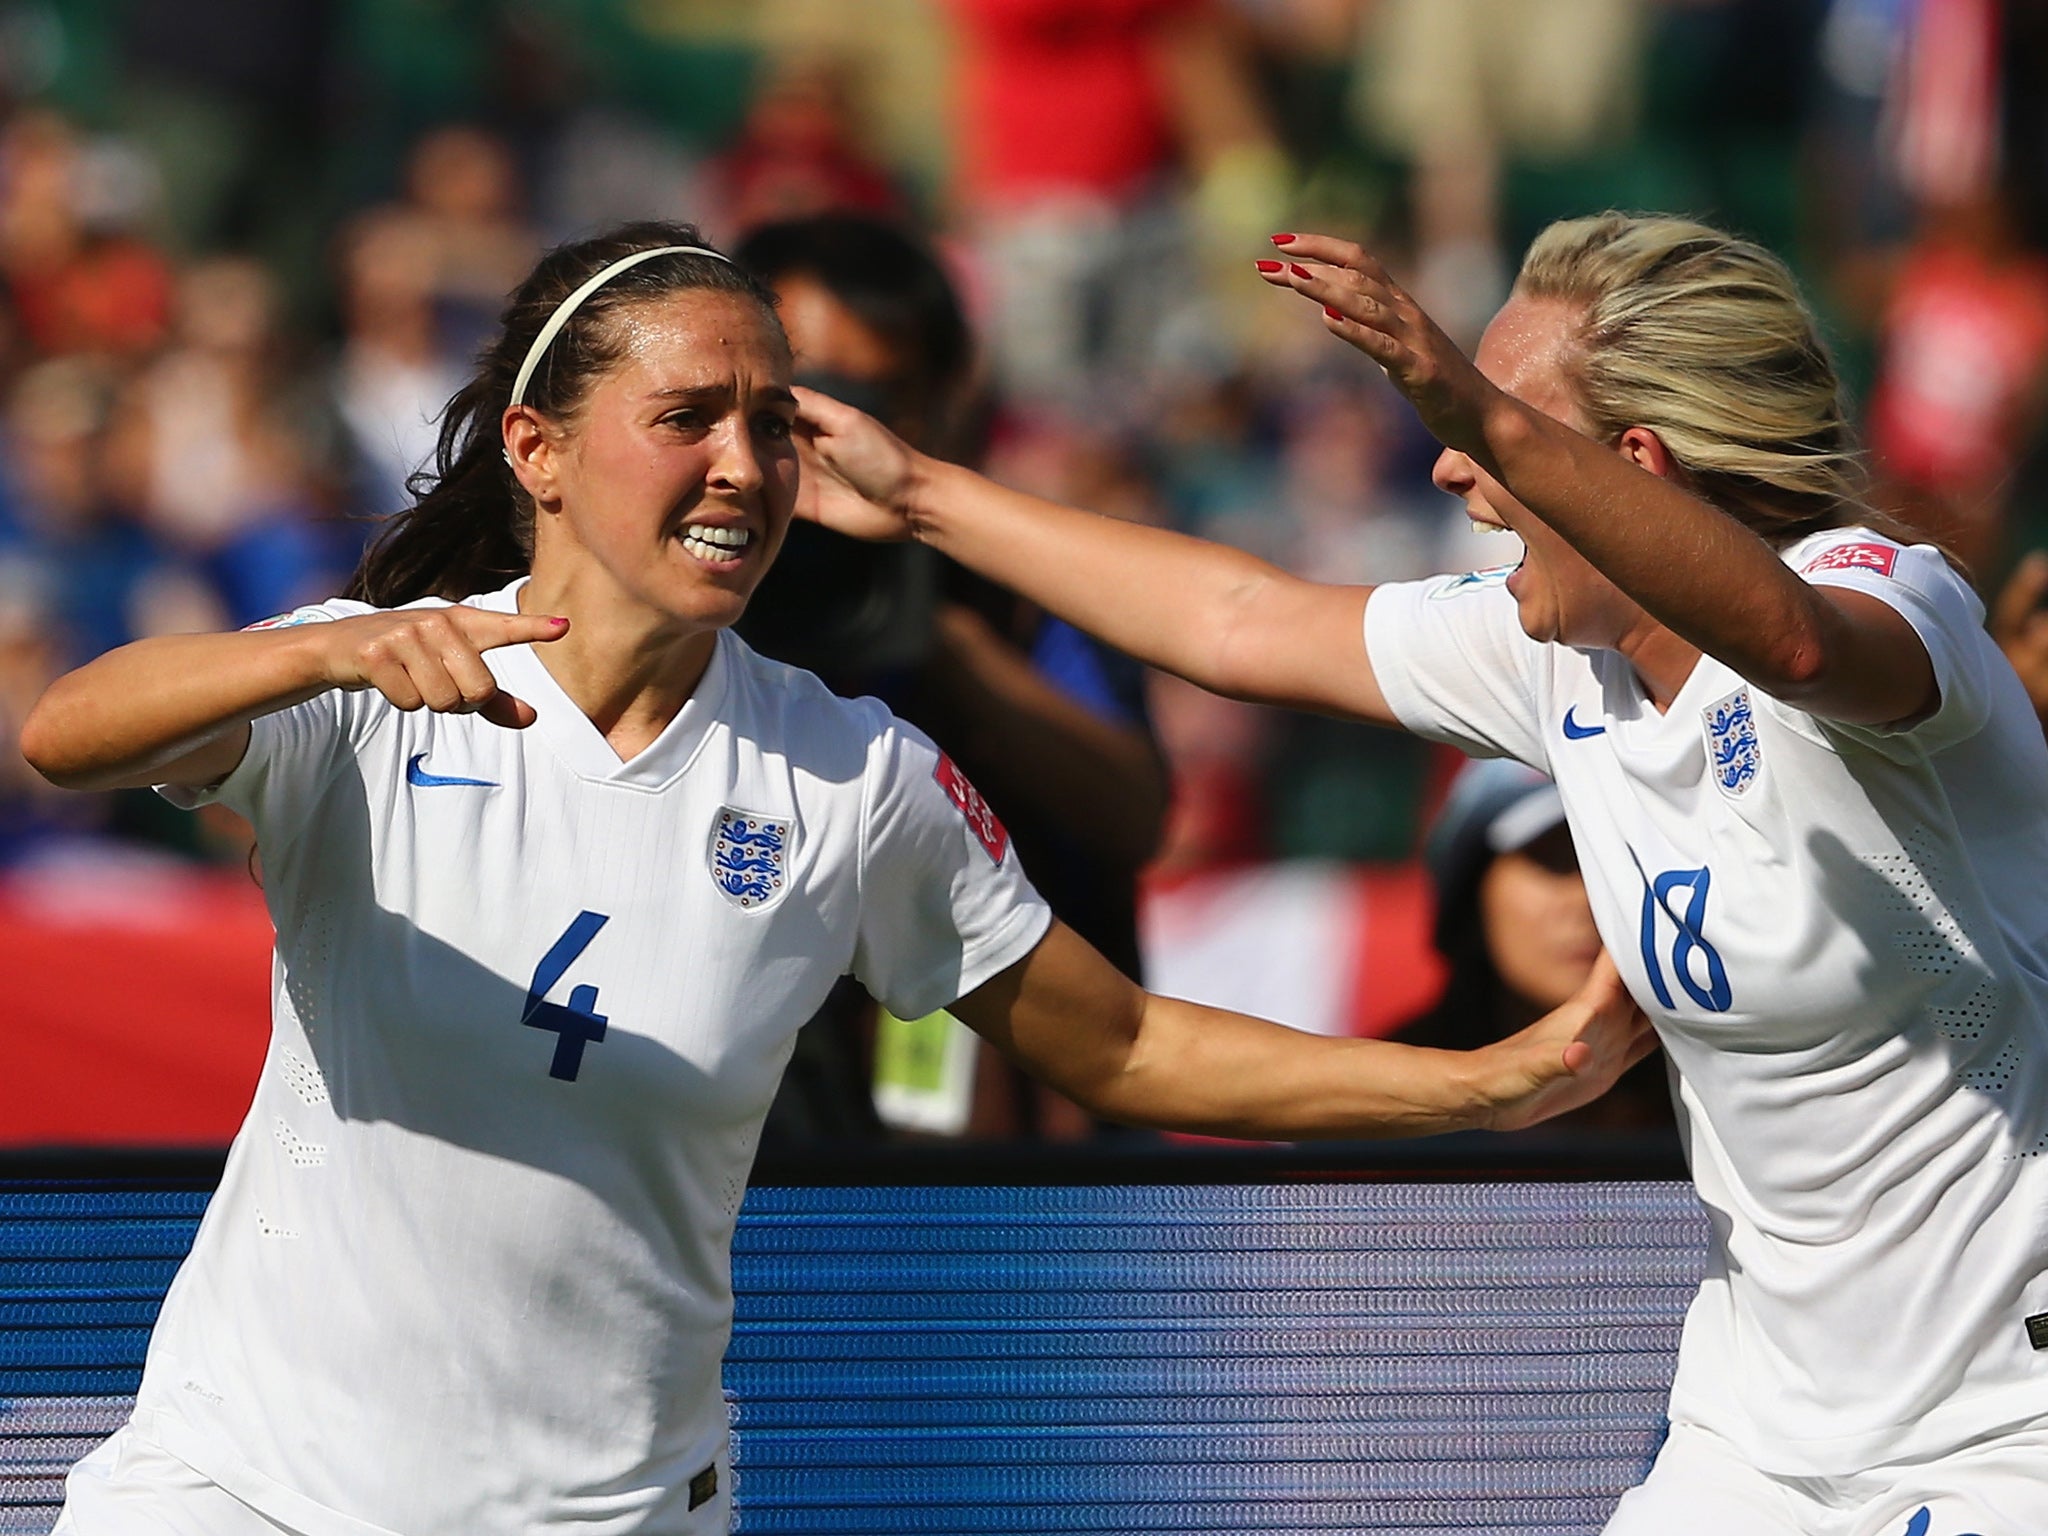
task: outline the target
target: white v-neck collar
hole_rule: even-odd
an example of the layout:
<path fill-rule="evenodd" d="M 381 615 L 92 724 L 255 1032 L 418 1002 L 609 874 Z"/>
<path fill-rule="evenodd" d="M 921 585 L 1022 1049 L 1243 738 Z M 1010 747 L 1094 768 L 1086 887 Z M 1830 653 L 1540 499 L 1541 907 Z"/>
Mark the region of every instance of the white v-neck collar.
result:
<path fill-rule="evenodd" d="M 534 707 L 537 718 L 532 728 L 572 771 L 587 779 L 648 789 L 662 788 L 688 767 L 723 707 L 730 677 L 730 638 L 722 630 L 716 634 L 712 657 L 692 694 L 652 743 L 625 762 L 548 670 L 531 644 L 500 647 L 484 654 L 502 686 Z M 497 612 L 518 612 L 518 594 L 529 578 L 522 577 L 501 590 L 467 599 L 469 605 Z"/>
<path fill-rule="evenodd" d="M 1659 712 L 1632 664 L 1618 652 L 1601 652 L 1603 664 L 1598 670 L 1602 687 L 1602 704 L 1618 744 L 1626 749 L 1657 754 L 1686 749 L 1697 740 L 1701 693 L 1713 687 L 1715 663 L 1702 652 L 1665 710 Z"/>

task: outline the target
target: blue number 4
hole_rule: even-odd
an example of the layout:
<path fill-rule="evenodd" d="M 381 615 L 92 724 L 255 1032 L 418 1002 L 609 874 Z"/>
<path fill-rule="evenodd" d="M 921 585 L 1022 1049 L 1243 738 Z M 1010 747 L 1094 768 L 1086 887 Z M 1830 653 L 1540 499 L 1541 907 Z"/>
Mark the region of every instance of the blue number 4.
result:
<path fill-rule="evenodd" d="M 1675 1006 L 1661 968 L 1657 949 L 1659 913 L 1669 919 L 1675 931 L 1670 953 L 1670 968 L 1684 992 L 1701 1008 L 1711 1012 L 1727 1012 L 1731 1002 L 1730 986 L 1722 959 L 1702 933 L 1711 876 L 1707 868 L 1670 870 L 1645 880 L 1640 929 L 1641 953 L 1652 988 L 1659 1002 L 1667 1009 Z M 1703 959 L 1707 985 L 1701 986 L 1692 973 L 1695 953 Z M 1673 894 L 1681 889 L 1689 893 L 1682 912 L 1672 905 Z"/>
<path fill-rule="evenodd" d="M 585 1044 L 601 1042 L 606 1035 L 607 1017 L 596 1013 L 597 987 L 585 984 L 573 987 L 567 1006 L 548 1002 L 545 997 L 608 921 L 608 916 L 585 910 L 578 915 L 542 958 L 535 970 L 522 1013 L 523 1024 L 557 1032 L 558 1037 L 548 1075 L 569 1082 L 577 1079 Z"/>

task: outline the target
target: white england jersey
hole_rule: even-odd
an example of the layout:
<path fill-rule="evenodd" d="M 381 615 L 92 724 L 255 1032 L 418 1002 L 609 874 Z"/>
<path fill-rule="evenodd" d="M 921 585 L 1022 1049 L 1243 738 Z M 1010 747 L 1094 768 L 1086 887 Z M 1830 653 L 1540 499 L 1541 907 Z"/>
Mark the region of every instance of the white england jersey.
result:
<path fill-rule="evenodd" d="M 1812 537 L 1783 555 L 1809 581 L 1875 595 L 1909 620 L 1932 658 L 1942 698 L 1933 716 L 1898 731 L 1828 723 L 1774 699 L 1704 656 L 1665 713 L 1655 710 L 1623 656 L 1530 641 L 1497 572 L 1379 588 L 1368 602 L 1366 648 L 1391 706 L 1409 728 L 1477 754 L 1517 757 L 1557 780 L 1604 944 L 1658 1029 L 1674 1072 L 1681 1130 L 1714 1236 L 1707 1277 L 1685 1326 L 1671 1415 L 1718 1432 L 1762 1468 L 1794 1475 L 1834 1475 L 1898 1457 L 1934 1455 L 2048 1410 L 2048 1355 L 2033 1348 L 2028 1323 L 2048 1310 L 2048 747 L 2016 677 L 1982 627 L 1982 605 L 1936 551 L 1852 529 Z"/>
<path fill-rule="evenodd" d="M 916 1018 L 951 1002 L 1029 953 L 1051 921 L 985 805 L 932 744 L 873 700 L 847 701 L 724 633 L 696 694 L 655 742 L 624 765 L 525 645 L 485 653 L 495 677 L 539 713 L 525 732 L 468 715 L 400 712 L 375 692 L 332 692 L 255 722 L 247 758 L 214 794 L 255 823 L 277 939 L 273 1038 L 248 1120 L 154 1333 L 132 1429 L 277 1520 L 314 1536 L 539 1530 L 702 1532 L 724 1529 L 726 1419 L 719 1372 L 730 1324 L 729 1244 L 762 1122 L 799 1029 L 848 970 L 899 1016 Z M 335 601 L 293 616 L 310 622 L 372 610 Z M 471 604 L 510 613 L 518 584 Z"/>

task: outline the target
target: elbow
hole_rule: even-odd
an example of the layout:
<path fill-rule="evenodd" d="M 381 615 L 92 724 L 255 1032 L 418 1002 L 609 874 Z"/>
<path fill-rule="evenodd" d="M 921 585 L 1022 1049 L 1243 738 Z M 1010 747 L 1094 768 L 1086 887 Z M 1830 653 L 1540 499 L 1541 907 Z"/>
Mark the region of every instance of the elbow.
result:
<path fill-rule="evenodd" d="M 1197 665 L 1180 674 L 1206 690 L 1238 701 L 1267 702 L 1272 693 L 1261 643 L 1270 639 L 1272 620 L 1270 597 L 1272 572 L 1253 565 L 1223 595 L 1202 622 L 1206 648 Z"/>
<path fill-rule="evenodd" d="M 1772 659 L 1772 685 L 1766 690 L 1779 697 L 1793 699 L 1809 696 L 1823 685 L 1828 675 L 1828 657 L 1824 649 L 1817 645 L 1794 645 L 1786 648 Z"/>
<path fill-rule="evenodd" d="M 61 692 L 63 685 L 61 680 L 46 691 L 22 722 L 17 743 L 22 758 L 43 778 L 56 787 L 73 790 L 88 790 L 100 787 L 93 765 L 80 753 L 72 731 L 66 728 Z"/>
<path fill-rule="evenodd" d="M 50 696 L 47 691 L 32 709 L 21 725 L 18 742 L 21 755 L 43 778 L 60 787 L 72 788 L 75 769 L 67 757 L 61 727 L 52 717 L 56 712 L 50 706 Z"/>
<path fill-rule="evenodd" d="M 1774 627 L 1765 650 L 1750 673 L 1751 679 L 1772 696 L 1793 703 L 1812 697 L 1828 683 L 1834 659 L 1834 649 L 1821 623 L 1807 619 Z"/>

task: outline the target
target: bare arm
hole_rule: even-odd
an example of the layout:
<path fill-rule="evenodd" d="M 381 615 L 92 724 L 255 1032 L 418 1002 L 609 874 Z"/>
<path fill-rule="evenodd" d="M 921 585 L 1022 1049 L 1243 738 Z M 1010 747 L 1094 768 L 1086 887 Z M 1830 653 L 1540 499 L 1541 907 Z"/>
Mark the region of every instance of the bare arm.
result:
<path fill-rule="evenodd" d="M 1312 583 L 1227 546 L 1064 506 L 1002 487 L 969 470 L 916 453 L 860 412 L 807 390 L 799 390 L 806 482 L 799 513 L 844 533 L 867 539 L 917 538 L 1124 652 L 1217 693 L 1397 725 L 1364 654 L 1363 613 L 1369 589 Z"/>
<path fill-rule="evenodd" d="M 1033 953 L 955 1004 L 952 1011 L 1026 1068 L 1099 1115 L 1133 1124 L 1268 1139 L 1413 1136 L 1476 1127 L 1511 1129 L 1538 1122 L 1599 1096 L 1623 1070 L 1654 1048 L 1655 1038 L 1605 961 L 1577 996 L 1520 1034 L 1472 1052 L 1442 1051 L 1377 1040 L 1328 1039 L 1215 1008 L 1149 995 L 1124 978 L 1072 931 L 1057 923 Z"/>
<path fill-rule="evenodd" d="M 1931 659 L 1909 623 L 1887 604 L 1862 594 L 1814 586 L 1800 579 L 1760 537 L 1683 487 L 1660 440 L 1646 428 L 1630 428 L 1616 452 L 1492 385 L 1370 255 L 1349 242 L 1303 234 L 1284 247 L 1296 261 L 1264 276 L 1323 305 L 1328 328 L 1381 364 L 1442 443 L 1470 457 L 1532 515 L 1564 538 L 1658 622 L 1770 693 L 1816 715 L 1853 723 L 1888 724 L 1923 716 L 1939 702 Z"/>
<path fill-rule="evenodd" d="M 567 620 L 457 607 L 383 612 L 327 622 L 247 632 L 156 637 L 122 647 L 55 681 L 32 710 L 21 731 L 22 754 L 44 776 L 62 787 L 84 790 L 141 787 L 153 784 L 211 785 L 233 772 L 248 748 L 249 722 L 333 688 L 376 688 L 401 709 L 473 710 L 501 725 L 520 727 L 534 719 L 531 707 L 500 691 L 479 653 L 494 646 L 554 639 L 567 631 Z"/>

